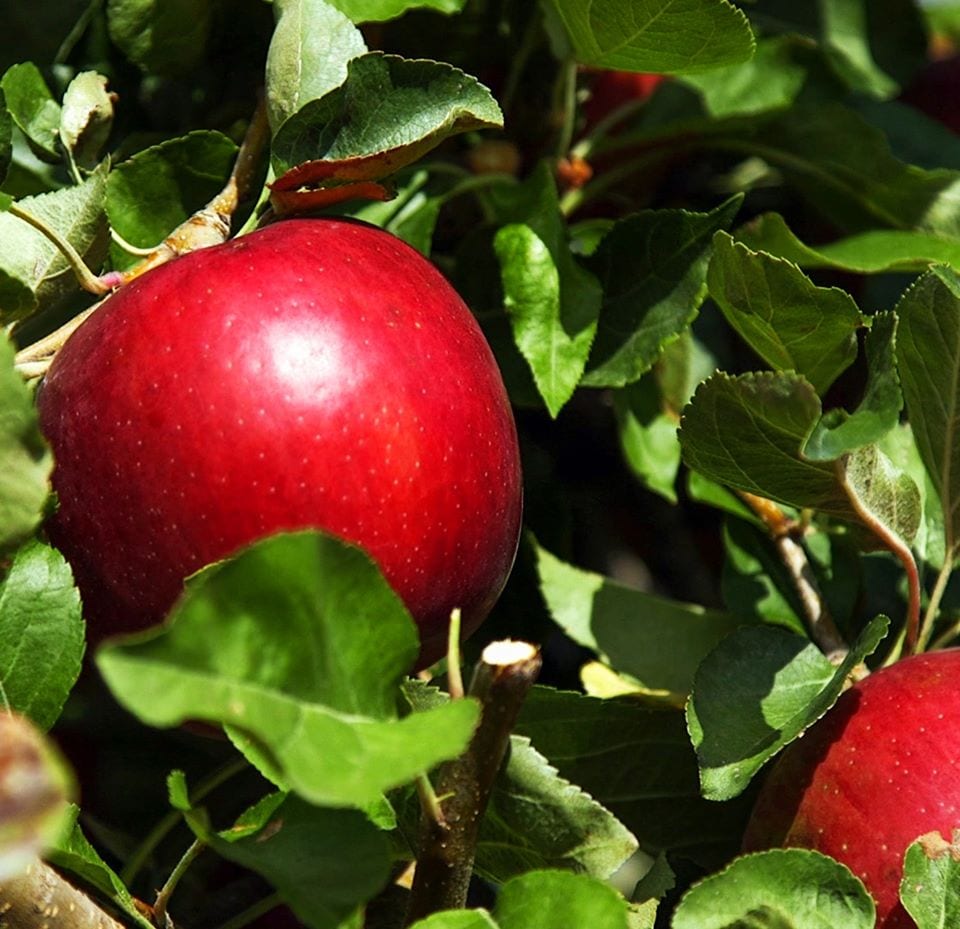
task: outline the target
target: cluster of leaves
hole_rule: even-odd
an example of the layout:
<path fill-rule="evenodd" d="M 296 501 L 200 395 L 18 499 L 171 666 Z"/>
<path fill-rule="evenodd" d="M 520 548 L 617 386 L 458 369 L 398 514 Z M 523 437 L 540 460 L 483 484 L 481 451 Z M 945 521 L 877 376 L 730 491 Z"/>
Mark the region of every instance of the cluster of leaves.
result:
<path fill-rule="evenodd" d="M 316 533 L 273 537 L 193 579 L 166 627 L 84 657 L 83 611 L 67 564 L 42 538 L 52 460 L 36 425 L 30 387 L 15 368 L 15 352 L 90 304 L 60 250 L 28 220 L 40 221 L 96 271 L 124 270 L 222 189 L 262 82 L 270 125 L 269 184 L 236 223 L 247 232 L 267 207 L 279 213 L 325 206 L 383 226 L 431 256 L 466 295 L 496 352 L 516 411 L 525 453 L 528 538 L 488 630 L 547 641 L 547 681 L 526 702 L 479 835 L 477 907 L 423 919 L 418 929 L 551 928 L 873 925 L 873 901 L 844 866 L 809 851 L 785 850 L 735 858 L 757 772 L 833 705 L 855 665 L 957 637 L 957 594 L 948 581 L 960 541 L 960 452 L 953 432 L 960 398 L 960 139 L 896 98 L 925 62 L 928 23 L 910 0 L 808 4 L 761 0 L 738 9 L 724 0 L 545 0 L 540 5 L 446 0 L 261 0 L 94 1 L 23 13 L 0 47 L 0 320 L 9 334 L 0 352 L 0 692 L 6 705 L 69 745 L 95 745 L 95 760 L 68 751 L 85 791 L 47 855 L 131 924 L 150 926 L 135 898 L 166 882 L 185 847 L 215 851 L 193 863 L 172 904 L 183 926 L 252 921 L 280 903 L 311 929 L 398 925 L 395 877 L 416 853 L 416 780 L 465 749 L 477 720 L 477 704 L 405 679 L 417 652 L 415 629 L 403 606 L 363 555 Z M 842 661 L 829 661 L 803 592 L 770 531 L 770 509 L 803 530 L 802 546 L 827 611 L 850 647 Z M 908 907 L 922 927 L 937 925 L 956 885 L 954 862 L 914 848 L 908 854 Z M 582 104 L 606 69 L 668 73 L 654 95 L 587 125 Z M 555 168 L 567 156 L 591 164 L 592 177 L 571 185 Z M 477 170 L 492 143 L 509 147 L 508 171 Z M 643 878 L 620 893 L 607 882 L 629 859 Z M 229 740 L 204 741 L 181 728 L 197 721 L 225 730 Z M 628 584 L 640 555 L 655 577 L 643 590 Z"/>

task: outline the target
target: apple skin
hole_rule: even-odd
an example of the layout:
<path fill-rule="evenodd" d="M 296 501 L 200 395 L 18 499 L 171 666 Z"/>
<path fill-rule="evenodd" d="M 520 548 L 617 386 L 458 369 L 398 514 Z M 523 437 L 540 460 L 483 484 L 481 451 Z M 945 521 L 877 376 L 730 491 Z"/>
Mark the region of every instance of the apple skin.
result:
<path fill-rule="evenodd" d="M 826 716 L 781 755 L 761 789 L 743 840 L 744 852 L 782 846 L 816 849 L 841 861 L 863 880 L 877 903 L 878 929 L 914 929 L 915 923 L 898 900 L 903 858 L 909 844 L 925 833 L 939 830 L 948 840 L 960 819 L 960 650 L 953 649 L 907 658 L 862 680 L 845 692 Z"/>
<path fill-rule="evenodd" d="M 501 592 L 516 553 L 522 508 L 521 470 L 515 423 L 496 362 L 474 318 L 457 293 L 428 260 L 390 233 L 347 219 L 296 219 L 178 258 L 120 289 L 70 338 L 53 363 L 37 396 L 41 427 L 53 449 L 59 508 L 48 530 L 74 568 L 93 637 L 141 629 L 161 620 L 180 593 L 185 576 L 261 537 L 283 530 L 320 528 L 359 545 L 370 554 L 415 617 L 422 637 L 421 666 L 443 654 L 451 608 L 461 607 L 464 636 L 476 629 Z"/>
<path fill-rule="evenodd" d="M 654 73 L 603 70 L 596 73 L 590 83 L 590 95 L 584 105 L 585 124 L 588 130 L 615 110 L 633 101 L 647 101 L 665 78 L 664 74 Z"/>

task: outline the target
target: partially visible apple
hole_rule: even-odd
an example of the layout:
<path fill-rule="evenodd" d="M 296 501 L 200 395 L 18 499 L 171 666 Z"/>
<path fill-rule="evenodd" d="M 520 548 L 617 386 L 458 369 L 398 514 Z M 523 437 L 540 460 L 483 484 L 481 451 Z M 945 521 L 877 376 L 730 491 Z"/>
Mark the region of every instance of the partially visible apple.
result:
<path fill-rule="evenodd" d="M 931 118 L 936 120 L 955 133 L 960 133 L 960 54 L 932 61 L 923 68 L 901 95 L 901 101 L 912 105 Z"/>
<path fill-rule="evenodd" d="M 93 635 L 143 628 L 160 620 L 178 596 L 185 576 L 259 538 L 278 531 L 316 526 L 365 547 L 410 609 L 421 630 L 423 664 L 442 654 L 451 609 L 462 608 L 464 635 L 475 629 L 490 610 L 504 585 L 516 551 L 521 513 L 521 474 L 515 425 L 496 362 L 467 306 L 432 264 L 412 248 L 381 229 L 342 219 L 285 220 L 224 244 L 192 253 L 146 274 L 117 292 L 68 340 L 51 367 L 38 397 L 41 426 L 55 453 L 54 485 L 60 505 L 49 531 L 74 567 Z"/>
<path fill-rule="evenodd" d="M 857 874 L 877 901 L 879 929 L 911 929 L 916 925 L 899 902 L 903 857 L 908 846 L 925 832 L 940 831 L 947 839 L 960 824 L 960 650 L 948 650 L 911 657 L 872 674 L 845 692 L 826 716 L 783 753 L 763 785 L 745 835 L 745 852 L 783 845 L 812 848 L 836 858 Z"/>
<path fill-rule="evenodd" d="M 663 74 L 654 73 L 602 70 L 594 73 L 588 85 L 590 93 L 584 105 L 585 122 L 588 129 L 615 110 L 633 101 L 641 102 L 650 98 L 665 77 Z"/>

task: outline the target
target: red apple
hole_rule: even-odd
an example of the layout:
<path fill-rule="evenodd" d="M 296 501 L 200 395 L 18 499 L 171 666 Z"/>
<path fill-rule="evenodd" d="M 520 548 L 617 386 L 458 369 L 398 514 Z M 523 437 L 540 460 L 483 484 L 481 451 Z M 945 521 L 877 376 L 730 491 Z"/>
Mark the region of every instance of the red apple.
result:
<path fill-rule="evenodd" d="M 516 550 L 521 512 L 521 479 L 516 429 L 497 365 L 470 311 L 442 275 L 414 249 L 382 230 L 344 219 L 282 221 L 246 236 L 184 256 L 122 288 L 73 335 L 55 359 L 38 396 L 41 425 L 55 453 L 54 486 L 61 504 L 49 531 L 74 567 L 93 635 L 143 628 L 163 618 L 190 573 L 269 533 L 311 527 L 325 529 L 367 549 L 410 610 L 421 629 L 423 663 L 442 654 L 451 608 L 461 607 L 465 635 L 477 628 L 504 586 Z"/>
<path fill-rule="evenodd" d="M 915 925 L 898 900 L 903 858 L 906 848 L 921 835 L 936 830 L 949 838 L 960 822 L 960 650 L 949 650 L 908 658 L 871 675 L 843 694 L 829 714 L 783 752 L 762 788 L 745 835 L 744 850 L 750 851 L 782 845 L 816 849 L 837 859 L 858 874 L 878 903 L 878 928 L 906 929 Z"/>
<path fill-rule="evenodd" d="M 617 109 L 633 101 L 645 101 L 651 97 L 664 78 L 664 74 L 607 70 L 603 70 L 596 73 L 589 85 L 590 95 L 584 105 L 584 117 L 588 129 Z"/>

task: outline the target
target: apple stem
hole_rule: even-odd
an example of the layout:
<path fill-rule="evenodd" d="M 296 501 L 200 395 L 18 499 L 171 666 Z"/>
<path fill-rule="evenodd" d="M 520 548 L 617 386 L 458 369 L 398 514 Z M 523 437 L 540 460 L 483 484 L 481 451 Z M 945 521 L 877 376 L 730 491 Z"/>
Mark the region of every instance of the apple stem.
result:
<path fill-rule="evenodd" d="M 25 871 L 0 883 L 0 909 L 3 925 L 26 929 L 56 929 L 61 926 L 65 929 L 123 929 L 122 925 L 111 917 L 84 893 L 68 882 L 49 866 L 38 859 L 29 865 Z"/>
<path fill-rule="evenodd" d="M 918 641 L 918 651 L 924 651 L 929 643 L 942 599 L 951 576 L 956 553 L 955 547 L 949 547 L 944 558 L 944 563 L 939 572 L 924 615 Z M 933 644 L 933 649 L 942 646 L 957 634 L 956 630 L 959 624 L 955 623 L 945 634 L 938 637 Z"/>
<path fill-rule="evenodd" d="M 448 637 L 447 662 L 448 692 L 452 699 L 461 699 L 465 692 L 460 663 L 461 662 L 460 645 L 461 621 L 461 612 L 460 608 L 455 608 L 451 613 Z"/>
<path fill-rule="evenodd" d="M 96 276 L 88 267 L 83 258 L 76 250 L 71 243 L 40 219 L 21 207 L 16 203 L 12 203 L 6 211 L 29 225 L 51 242 L 69 263 L 83 289 L 96 295 L 102 295 L 108 293 L 112 288 L 110 282 Z"/>
<path fill-rule="evenodd" d="M 836 625 L 817 582 L 805 550 L 795 537 L 798 527 L 797 523 L 788 517 L 778 505 L 771 500 L 740 490 L 738 495 L 762 521 L 790 577 L 800 601 L 807 630 L 811 638 L 832 663 L 839 664 L 849 651 L 849 647 Z"/>
<path fill-rule="evenodd" d="M 507 751 L 512 730 L 524 700 L 539 672 L 541 661 L 539 650 L 530 643 L 506 640 L 492 643 L 485 648 L 475 669 L 468 694 L 481 704 L 481 720 L 465 753 L 442 767 L 437 778 L 437 792 L 441 798 L 443 821 L 424 815 L 421 825 L 420 847 L 405 926 L 438 911 L 464 907 L 473 867 L 480 826 L 496 777 Z"/>

